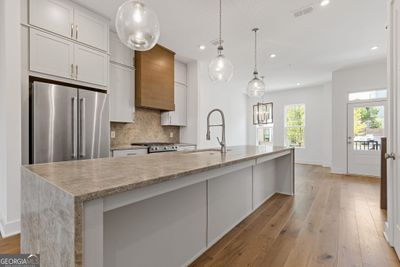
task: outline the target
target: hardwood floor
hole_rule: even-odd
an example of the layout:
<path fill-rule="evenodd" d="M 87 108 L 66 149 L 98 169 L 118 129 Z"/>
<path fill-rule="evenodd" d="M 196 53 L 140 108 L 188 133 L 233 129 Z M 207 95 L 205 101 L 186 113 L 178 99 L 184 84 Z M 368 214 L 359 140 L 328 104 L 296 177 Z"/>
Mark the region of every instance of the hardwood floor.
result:
<path fill-rule="evenodd" d="M 20 239 L 19 235 L 17 235 L 7 238 L 2 238 L 0 235 L 0 254 L 16 254 L 20 253 Z"/>
<path fill-rule="evenodd" d="M 328 169 L 309 165 L 296 165 L 296 197 L 291 197 L 280 195 L 274 196 L 195 261 L 191 266 L 278 266 L 299 266 L 400 266 L 399 262 L 392 248 L 388 246 L 382 233 L 386 214 L 380 209 L 379 180 L 374 178 L 338 175 L 329 174 Z M 19 253 L 19 235 L 5 239 L 0 238 L 0 253 Z"/>
<path fill-rule="evenodd" d="M 400 266 L 398 259 L 394 251 L 386 242 L 383 235 L 383 225 L 386 218 L 385 212 L 380 209 L 380 192 L 379 179 L 364 177 L 337 175 L 330 174 L 328 169 L 309 165 L 296 165 L 296 197 L 291 197 L 280 195 L 274 196 L 195 261 L 191 266 L 272 266 L 368 266 Z"/>

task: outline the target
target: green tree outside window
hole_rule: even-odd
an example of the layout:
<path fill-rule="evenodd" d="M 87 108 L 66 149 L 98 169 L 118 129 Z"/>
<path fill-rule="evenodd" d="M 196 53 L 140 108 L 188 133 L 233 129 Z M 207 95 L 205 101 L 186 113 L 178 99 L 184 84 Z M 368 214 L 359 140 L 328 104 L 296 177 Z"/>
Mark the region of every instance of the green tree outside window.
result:
<path fill-rule="evenodd" d="M 304 147 L 304 137 L 305 129 L 304 131 L 305 123 L 305 105 L 301 104 L 302 105 L 294 105 L 286 106 L 286 115 L 285 119 L 286 135 L 286 145 L 293 147 Z"/>

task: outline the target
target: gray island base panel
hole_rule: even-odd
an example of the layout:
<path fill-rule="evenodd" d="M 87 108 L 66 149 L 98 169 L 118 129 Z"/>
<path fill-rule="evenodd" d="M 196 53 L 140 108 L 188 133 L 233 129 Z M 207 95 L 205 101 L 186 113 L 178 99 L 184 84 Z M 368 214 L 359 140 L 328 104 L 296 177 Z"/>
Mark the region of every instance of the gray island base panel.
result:
<path fill-rule="evenodd" d="M 294 196 L 294 150 L 289 148 L 262 146 L 229 147 L 225 155 L 215 151 L 182 152 L 158 154 L 133 157 L 102 159 L 33 165 L 22 167 L 21 253 L 40 253 L 42 267 L 82 267 L 157 266 L 168 267 L 186 266 L 194 260 L 273 195 L 279 193 Z"/>

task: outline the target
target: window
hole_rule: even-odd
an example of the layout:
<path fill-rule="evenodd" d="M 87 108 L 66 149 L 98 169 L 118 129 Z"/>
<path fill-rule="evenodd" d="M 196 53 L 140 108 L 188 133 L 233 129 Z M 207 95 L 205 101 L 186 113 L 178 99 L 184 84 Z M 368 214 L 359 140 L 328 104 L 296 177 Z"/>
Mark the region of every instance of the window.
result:
<path fill-rule="evenodd" d="M 385 89 L 381 89 L 383 90 L 375 90 L 359 92 L 349 93 L 348 98 L 348 99 L 350 102 L 357 101 L 370 100 L 379 99 L 383 99 L 387 98 L 387 90 Z"/>
<path fill-rule="evenodd" d="M 285 106 L 285 146 L 295 147 L 300 148 L 305 148 L 305 105 L 303 104 L 297 104 L 295 105 L 291 105 Z"/>
<path fill-rule="evenodd" d="M 271 145 L 272 143 L 273 134 L 273 130 L 272 126 L 269 126 L 265 127 L 257 127 L 257 145 Z"/>

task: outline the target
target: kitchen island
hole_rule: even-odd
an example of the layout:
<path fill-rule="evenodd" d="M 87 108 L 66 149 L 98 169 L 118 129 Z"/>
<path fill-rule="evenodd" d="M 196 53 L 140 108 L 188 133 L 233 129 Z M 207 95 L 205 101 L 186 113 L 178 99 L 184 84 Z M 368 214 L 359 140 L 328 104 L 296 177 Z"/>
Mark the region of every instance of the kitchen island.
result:
<path fill-rule="evenodd" d="M 294 150 L 290 148 L 263 146 L 229 147 L 227 154 L 222 154 L 217 150 L 167 153 L 130 157 L 75 161 L 25 166 L 22 171 L 21 253 L 39 253 L 41 257 L 41 266 L 62 266 L 107 267 L 130 266 L 185 266 L 194 260 L 274 194 L 278 193 L 294 195 Z"/>

